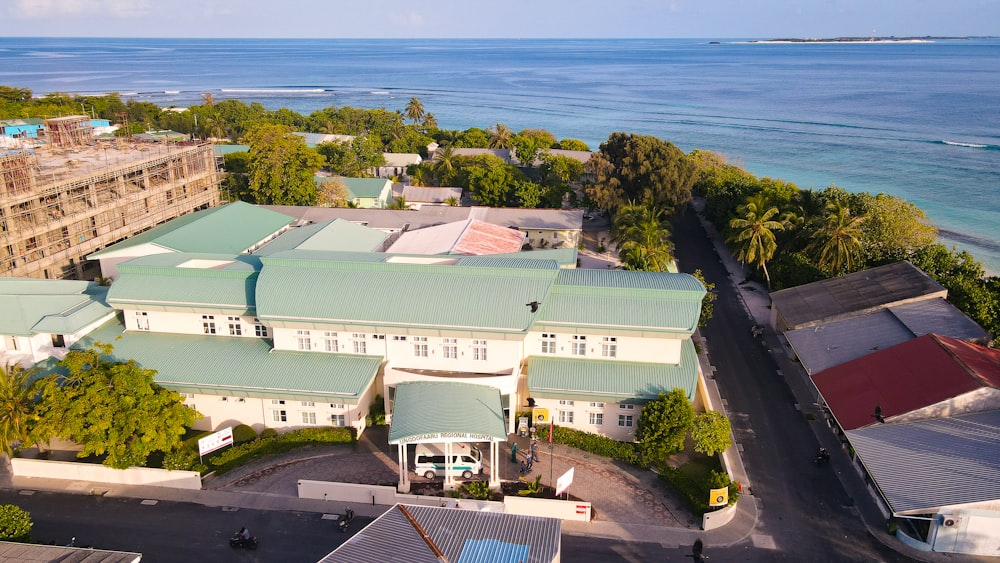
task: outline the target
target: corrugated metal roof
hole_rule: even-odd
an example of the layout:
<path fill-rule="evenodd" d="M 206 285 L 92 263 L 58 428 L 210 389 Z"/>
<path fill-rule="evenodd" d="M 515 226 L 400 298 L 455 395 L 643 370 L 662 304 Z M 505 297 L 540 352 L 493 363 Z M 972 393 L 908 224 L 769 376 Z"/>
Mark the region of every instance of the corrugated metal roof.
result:
<path fill-rule="evenodd" d="M 216 155 L 225 155 L 240 152 L 249 152 L 251 146 L 247 145 L 223 144 L 213 144 L 213 153 Z"/>
<path fill-rule="evenodd" d="M 204 210 L 181 216 L 155 228 L 108 247 L 89 256 L 88 259 L 98 259 L 143 244 L 154 244 L 178 252 L 237 254 L 243 252 L 277 232 L 292 222 L 292 217 L 261 207 L 239 202 L 235 202 L 224 206 Z"/>
<path fill-rule="evenodd" d="M 108 288 L 99 286 L 92 282 L 65 282 L 61 280 L 24 280 L 12 278 L 0 283 L 0 335 L 29 337 L 34 334 L 73 334 L 104 317 L 114 313 L 114 309 L 108 306 L 106 299 Z"/>
<path fill-rule="evenodd" d="M 383 193 L 390 189 L 392 184 L 391 180 L 380 178 L 360 178 L 338 177 L 348 189 L 349 193 L 352 198 L 373 198 L 378 199 L 382 197 Z"/>
<path fill-rule="evenodd" d="M 887 419 L 948 400 L 984 387 L 1000 388 L 1000 351 L 941 336 L 929 334 L 822 371 L 810 376 L 842 428 L 851 430 L 877 423 L 873 417 L 876 405 L 881 407 L 883 417 Z"/>
<path fill-rule="evenodd" d="M 146 256 L 123 263 L 118 266 L 119 276 L 112 286 L 108 296 L 108 302 L 114 305 L 123 305 L 179 307 L 201 307 L 249 312 L 255 308 L 255 288 L 259 258 L 249 256 L 234 256 L 210 254 L 194 254 L 178 253 Z M 183 264 L 219 265 L 209 268 L 187 267 Z"/>
<path fill-rule="evenodd" d="M 389 444 L 411 441 L 415 437 L 445 433 L 457 433 L 487 436 L 500 441 L 506 441 L 507 437 L 499 389 L 489 386 L 455 382 L 407 382 L 396 385 Z M 486 441 L 482 439 L 469 441 Z"/>
<path fill-rule="evenodd" d="M 520 251 L 524 238 L 524 233 L 518 230 L 499 226 L 477 220 L 469 220 L 409 231 L 402 234 L 388 251 L 393 253 L 438 254 L 449 253 L 467 255 L 486 255 L 515 253 Z"/>
<path fill-rule="evenodd" d="M 388 236 L 385 232 L 370 228 L 342 219 L 318 223 L 292 229 L 280 235 L 255 252 L 256 255 L 269 256 L 282 251 L 296 249 L 306 250 L 372 252 L 379 248 Z"/>
<path fill-rule="evenodd" d="M 559 556 L 561 542 L 561 521 L 553 518 L 425 506 L 405 505 L 406 509 L 448 561 L 467 563 L 551 563 Z M 320 561 L 320 563 L 386 563 L 390 562 L 435 563 L 439 561 L 421 536 L 399 508 L 397 504 Z"/>
<path fill-rule="evenodd" d="M 138 563 L 142 557 L 142 553 L 132 552 L 103 550 L 90 548 L 32 544 L 0 541 L 0 561 L 27 563 L 57 562 L 62 563 Z"/>
<path fill-rule="evenodd" d="M 174 389 L 197 389 L 207 392 L 253 393 L 279 397 L 283 394 L 325 396 L 356 401 L 372 382 L 381 364 L 382 356 L 371 356 L 306 352 L 274 351 L 266 340 L 250 337 L 233 337 L 217 335 L 182 335 L 146 332 L 124 332 L 121 324 L 113 320 L 72 346 L 85 349 L 97 341 L 114 345 L 114 356 L 122 360 L 133 359 L 142 367 L 156 370 L 155 382 Z"/>
<path fill-rule="evenodd" d="M 942 507 L 979 502 L 1000 501 L 1000 410 L 905 423 L 878 425 L 846 432 L 848 438 L 894 513 L 931 513 Z"/>
<path fill-rule="evenodd" d="M 971 341 L 981 344 L 988 344 L 991 337 L 982 327 L 943 298 L 932 298 L 902 305 L 889 307 L 889 311 L 894 315 L 916 336 L 934 333 L 962 340 Z"/>
<path fill-rule="evenodd" d="M 419 202 L 432 203 L 443 203 L 454 197 L 456 201 L 460 201 L 462 194 L 462 188 L 458 187 L 428 187 L 407 185 L 403 187 L 402 195 L 408 203 L 415 203 Z"/>
<path fill-rule="evenodd" d="M 903 261 L 771 293 L 772 307 L 776 309 L 789 328 L 800 328 L 817 323 L 843 319 L 880 308 L 923 298 L 946 296 L 947 290 L 909 262 Z"/>
<path fill-rule="evenodd" d="M 297 260 L 275 256 L 263 258 L 264 267 L 257 284 L 258 318 L 279 320 L 323 320 L 387 326 L 417 326 L 476 330 L 525 331 L 535 316 L 525 304 L 543 299 L 555 276 L 555 270 L 530 270 L 373 262 L 314 260 Z"/>
<path fill-rule="evenodd" d="M 886 349 L 914 338 L 914 334 L 905 326 L 888 310 L 882 310 L 863 316 L 789 331 L 784 334 L 807 373 L 812 374 L 864 356 L 876 351 Z"/>
<path fill-rule="evenodd" d="M 642 399 L 655 399 L 660 392 L 668 393 L 675 388 L 683 388 L 689 399 L 693 400 L 697 384 L 697 370 L 698 362 L 693 343 L 689 340 L 683 340 L 681 347 L 681 359 L 678 365 L 578 358 L 569 358 L 542 356 L 531 356 L 528 360 L 528 387 L 533 397 L 548 398 L 568 398 L 577 397 L 610 402 L 620 402 L 635 398 Z"/>

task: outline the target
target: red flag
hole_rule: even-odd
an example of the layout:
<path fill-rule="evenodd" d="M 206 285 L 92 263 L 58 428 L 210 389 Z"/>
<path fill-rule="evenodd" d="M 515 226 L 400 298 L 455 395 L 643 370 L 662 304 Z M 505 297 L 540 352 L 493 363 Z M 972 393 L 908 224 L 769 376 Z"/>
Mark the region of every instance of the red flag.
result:
<path fill-rule="evenodd" d="M 553 429 L 555 424 L 554 419 L 553 419 L 550 424 L 548 431 L 548 439 L 549 443 L 553 443 Z"/>

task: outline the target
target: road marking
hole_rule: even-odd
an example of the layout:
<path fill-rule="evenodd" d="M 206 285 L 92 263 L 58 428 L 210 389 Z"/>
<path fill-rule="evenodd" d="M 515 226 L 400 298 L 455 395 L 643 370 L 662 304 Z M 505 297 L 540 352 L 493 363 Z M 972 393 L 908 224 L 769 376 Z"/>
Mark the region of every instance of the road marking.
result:
<path fill-rule="evenodd" d="M 34 490 L 21 490 L 20 492 L 19 490 L 19 495 L 26 496 L 31 496 L 35 494 L 37 492 Z"/>
<path fill-rule="evenodd" d="M 142 505 L 152 506 L 158 504 L 158 500 L 147 499 L 140 502 L 141 506 Z"/>
<path fill-rule="evenodd" d="M 340 517 L 336 514 L 323 514 L 321 518 L 321 519 L 326 520 L 336 520 Z"/>
<path fill-rule="evenodd" d="M 772 536 L 759 534 L 754 534 L 750 537 L 755 548 L 770 549 L 775 550 L 777 548 Z"/>

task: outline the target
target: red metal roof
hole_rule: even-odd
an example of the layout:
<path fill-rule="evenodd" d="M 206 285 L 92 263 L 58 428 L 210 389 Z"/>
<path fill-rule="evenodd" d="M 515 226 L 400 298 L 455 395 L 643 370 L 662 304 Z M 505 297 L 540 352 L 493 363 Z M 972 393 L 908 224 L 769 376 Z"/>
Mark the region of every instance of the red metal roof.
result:
<path fill-rule="evenodd" d="M 524 232 L 517 230 L 476 220 L 472 220 L 453 247 L 452 252 L 456 254 L 473 255 L 486 255 L 520 252 L 524 239 Z"/>
<path fill-rule="evenodd" d="M 880 406 L 884 419 L 900 415 L 985 387 L 1000 388 L 1000 351 L 934 334 L 929 334 L 814 374 L 812 378 L 832 412 L 844 430 L 851 430 L 876 423 L 874 415 L 876 405 Z"/>

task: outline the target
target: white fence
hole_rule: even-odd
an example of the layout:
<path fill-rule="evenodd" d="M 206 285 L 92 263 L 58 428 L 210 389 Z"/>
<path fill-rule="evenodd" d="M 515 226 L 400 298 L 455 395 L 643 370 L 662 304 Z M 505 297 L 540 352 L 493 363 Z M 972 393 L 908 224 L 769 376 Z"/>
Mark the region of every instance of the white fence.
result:
<path fill-rule="evenodd" d="M 122 470 L 95 464 L 15 458 L 11 460 L 14 476 L 73 480 L 112 484 L 155 486 L 195 490 L 200 490 L 202 485 L 199 473 L 191 471 L 175 471 L 160 469 L 135 467 Z"/>

